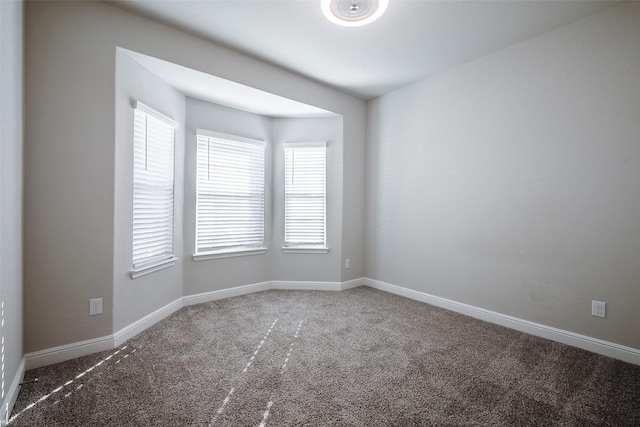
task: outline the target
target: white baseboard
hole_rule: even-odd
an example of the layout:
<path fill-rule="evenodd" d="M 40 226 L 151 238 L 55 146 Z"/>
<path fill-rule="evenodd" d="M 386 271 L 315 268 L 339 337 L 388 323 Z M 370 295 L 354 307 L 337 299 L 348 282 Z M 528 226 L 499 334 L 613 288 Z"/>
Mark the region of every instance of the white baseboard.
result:
<path fill-rule="evenodd" d="M 364 285 L 443 308 L 485 321 L 537 336 L 583 349 L 634 364 L 640 365 L 640 350 L 598 339 L 545 325 L 510 316 L 417 291 L 401 287 L 373 279 L 365 278 Z"/>
<path fill-rule="evenodd" d="M 271 288 L 271 282 L 262 282 L 260 283 L 252 284 L 203 293 L 182 297 L 183 306 L 187 306 L 202 303 L 248 294 L 267 290 Z"/>
<path fill-rule="evenodd" d="M 182 297 L 129 325 L 112 335 L 56 347 L 26 354 L 23 371 L 64 361 L 102 351 L 113 349 L 183 307 L 196 304 L 273 289 L 341 291 L 364 285 L 377 289 L 403 296 L 506 327 L 566 344 L 635 364 L 640 366 L 640 350 L 571 332 L 536 323 L 421 292 L 401 287 L 369 278 L 360 278 L 342 282 L 280 281 L 264 282 L 187 296 Z"/>
<path fill-rule="evenodd" d="M 25 357 L 20 362 L 16 373 L 7 391 L 6 395 L 1 403 L 0 412 L 0 426 L 7 426 L 9 416 L 10 415 L 18 396 L 19 388 L 24 376 L 25 368 Z"/>
<path fill-rule="evenodd" d="M 322 282 L 300 281 L 272 281 L 271 289 L 298 290 L 311 290 L 334 291 L 343 291 L 364 285 L 364 278 L 359 278 L 343 282 Z"/>
<path fill-rule="evenodd" d="M 355 288 L 361 286 L 365 285 L 364 284 L 365 279 L 363 278 L 356 278 L 358 279 L 354 279 L 347 281 L 341 283 L 341 290 L 347 290 Z"/>
<path fill-rule="evenodd" d="M 119 331 L 113 334 L 113 341 L 114 343 L 112 348 L 118 347 L 131 338 L 150 327 L 156 323 L 172 314 L 176 311 L 183 307 L 183 302 L 181 297 L 137 321 L 123 328 Z"/>
<path fill-rule="evenodd" d="M 272 289 L 285 289 L 308 290 L 313 289 L 338 291 L 361 285 L 363 279 L 358 279 L 345 282 L 303 282 L 271 281 L 241 286 L 181 297 L 159 309 L 125 327 L 111 335 L 33 352 L 25 355 L 25 369 L 27 370 L 49 365 L 107 350 L 111 350 L 119 346 L 136 335 L 185 306 L 217 300 Z"/>
<path fill-rule="evenodd" d="M 69 344 L 46 349 L 25 354 L 25 368 L 28 370 L 61 362 L 103 351 L 113 349 L 115 345 L 113 335 L 111 335 Z"/>
<path fill-rule="evenodd" d="M 287 290 L 310 290 L 333 291 L 341 291 L 341 282 L 325 282 L 303 281 L 272 281 L 270 289 Z"/>
<path fill-rule="evenodd" d="M 349 289 L 363 285 L 363 278 L 343 282 L 328 282 L 306 281 L 270 281 L 220 290 L 197 294 L 183 297 L 183 306 L 185 306 L 202 303 L 237 296 L 274 289 L 285 290 L 309 290 L 340 291 Z"/>

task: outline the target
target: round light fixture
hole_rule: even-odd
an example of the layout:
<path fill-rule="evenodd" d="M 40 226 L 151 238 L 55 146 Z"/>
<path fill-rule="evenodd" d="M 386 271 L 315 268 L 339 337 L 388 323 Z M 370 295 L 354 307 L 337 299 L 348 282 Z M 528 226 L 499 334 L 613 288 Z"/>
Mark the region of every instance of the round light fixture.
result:
<path fill-rule="evenodd" d="M 388 6 L 390 0 L 321 0 L 321 9 L 326 18 L 338 25 L 352 27 L 366 25 L 376 20 L 384 13 Z"/>

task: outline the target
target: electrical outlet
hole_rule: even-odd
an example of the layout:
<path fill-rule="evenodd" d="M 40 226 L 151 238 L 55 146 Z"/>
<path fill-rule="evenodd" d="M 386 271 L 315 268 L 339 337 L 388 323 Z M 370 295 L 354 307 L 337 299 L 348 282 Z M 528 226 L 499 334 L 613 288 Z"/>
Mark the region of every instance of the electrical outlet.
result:
<path fill-rule="evenodd" d="M 95 315 L 102 314 L 103 310 L 103 299 L 101 298 L 97 298 L 93 299 L 90 299 L 90 306 L 89 315 L 91 316 Z"/>
<path fill-rule="evenodd" d="M 597 301 L 593 300 L 592 303 L 592 316 L 600 317 L 602 318 L 606 318 L 606 302 Z"/>
<path fill-rule="evenodd" d="M 345 269 L 349 269 L 350 267 L 350 259 L 345 259 Z"/>

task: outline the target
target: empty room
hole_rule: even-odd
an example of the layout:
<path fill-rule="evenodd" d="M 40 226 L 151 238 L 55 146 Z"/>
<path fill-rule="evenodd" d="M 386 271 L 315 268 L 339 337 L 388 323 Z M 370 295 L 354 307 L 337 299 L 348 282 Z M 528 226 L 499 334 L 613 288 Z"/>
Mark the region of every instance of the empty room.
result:
<path fill-rule="evenodd" d="M 403 426 L 640 425 L 640 1 L 223 0 L 0 1 L 0 293 L 1 426 Z"/>

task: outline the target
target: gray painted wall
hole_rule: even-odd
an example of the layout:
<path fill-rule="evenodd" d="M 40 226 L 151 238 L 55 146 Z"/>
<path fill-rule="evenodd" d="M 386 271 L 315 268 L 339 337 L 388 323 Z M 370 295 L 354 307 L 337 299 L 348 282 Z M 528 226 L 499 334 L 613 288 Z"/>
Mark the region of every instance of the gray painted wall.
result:
<path fill-rule="evenodd" d="M 26 167 L 28 171 L 25 181 L 25 352 L 30 352 L 109 335 L 131 322 L 161 307 L 181 292 L 204 292 L 218 289 L 219 284 L 200 281 L 184 290 L 184 277 L 207 276 L 206 268 L 198 266 L 185 272 L 181 283 L 179 268 L 159 274 L 157 288 L 143 279 L 127 282 L 126 245 L 124 230 L 130 213 L 124 211 L 128 195 L 124 180 L 129 172 L 115 161 L 126 153 L 128 141 L 122 136 L 127 129 L 125 97 L 146 94 L 161 84 L 151 84 L 140 93 L 128 83 L 116 82 L 116 52 L 118 47 L 138 52 L 335 112 L 344 117 L 345 162 L 353 160 L 353 167 L 344 163 L 344 174 L 352 179 L 344 180 L 342 210 L 342 242 L 348 242 L 351 252 L 362 253 L 364 201 L 361 197 L 345 198 L 344 194 L 361 194 L 364 183 L 364 149 L 366 105 L 363 101 L 198 38 L 103 3 L 93 2 L 27 2 L 26 7 Z M 105 314 L 88 317 L 88 300 L 96 297 L 104 297 Z M 364 271 L 364 262 L 349 271 L 359 278 Z M 130 64 L 129 74 L 140 77 L 142 72 Z M 190 252 L 184 251 L 181 263 L 183 269 Z M 175 105 L 166 104 L 167 114 L 173 113 Z M 187 238 L 182 247 L 190 246 Z"/>
<path fill-rule="evenodd" d="M 370 102 L 368 114 L 366 275 L 371 278 L 558 328 L 640 349 L 640 336 L 635 325 L 640 324 L 640 77 L 640 3 L 630 2 L 586 18 L 387 95 Z M 607 320 L 591 317 L 591 299 L 608 302 Z"/>
<path fill-rule="evenodd" d="M 175 90 L 139 64 L 119 48 L 116 55 L 116 81 L 115 106 L 116 114 L 114 210 L 114 274 L 113 297 L 113 331 L 116 332 L 156 310 L 180 298 L 183 293 L 183 268 L 184 264 L 183 241 L 184 162 L 185 120 L 185 96 Z M 174 243 L 174 255 L 178 260 L 175 266 L 132 280 L 129 275 L 132 265 L 132 235 L 133 223 L 132 219 L 133 203 L 133 103 L 137 99 L 177 122 L 179 127 L 175 130 Z"/>
<path fill-rule="evenodd" d="M 341 264 L 342 272 L 342 281 L 357 279 L 365 276 L 365 190 L 365 178 L 366 126 L 353 126 L 358 123 L 366 123 L 366 109 L 359 111 L 353 111 L 353 114 L 343 114 L 343 139 L 342 160 L 343 180 L 342 195 L 343 199 L 342 230 L 342 260 L 348 258 L 352 261 L 349 269 L 344 269 L 344 263 Z"/>
<path fill-rule="evenodd" d="M 186 188 L 184 209 L 185 213 L 185 295 L 191 295 L 238 286 L 259 283 L 271 280 L 271 255 L 272 249 L 270 243 L 271 229 L 269 225 L 271 217 L 271 193 L 270 179 L 272 174 L 271 161 L 271 136 L 272 130 L 271 119 L 258 115 L 187 97 L 186 172 Z M 265 240 L 268 250 L 266 254 L 213 260 L 193 261 L 191 256 L 195 251 L 196 156 L 197 147 L 196 132 L 197 128 L 266 141 L 265 200 Z"/>
<path fill-rule="evenodd" d="M 25 307 L 25 351 L 29 352 L 107 335 L 112 332 L 113 252 L 115 88 L 115 51 L 108 31 L 96 16 L 84 15 L 67 4 L 26 2 L 26 74 L 25 181 L 24 289 Z M 106 312 L 100 316 L 88 317 L 88 300 L 96 297 L 104 297 Z"/>
<path fill-rule="evenodd" d="M 1 317 L 0 334 L 2 342 L 0 360 L 1 367 L 0 402 L 0 419 L 4 420 L 7 409 L 11 404 L 9 390 L 15 380 L 20 381 L 20 368 L 23 352 L 22 289 L 22 258 L 23 136 L 23 4 L 19 2 L 0 1 L 0 86 L 0 306 Z"/>
<path fill-rule="evenodd" d="M 327 117 L 317 118 L 274 119 L 273 136 L 273 150 L 274 164 L 273 185 L 274 189 L 273 256 L 274 260 L 273 273 L 273 280 L 296 281 L 318 281 L 341 282 L 343 190 L 343 125 L 341 117 Z M 327 203 L 326 210 L 327 232 L 327 244 L 330 252 L 326 254 L 302 254 L 282 253 L 284 242 L 284 153 L 283 142 L 304 142 L 306 141 L 327 141 Z"/>

